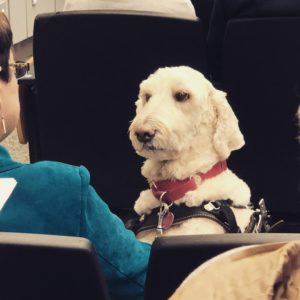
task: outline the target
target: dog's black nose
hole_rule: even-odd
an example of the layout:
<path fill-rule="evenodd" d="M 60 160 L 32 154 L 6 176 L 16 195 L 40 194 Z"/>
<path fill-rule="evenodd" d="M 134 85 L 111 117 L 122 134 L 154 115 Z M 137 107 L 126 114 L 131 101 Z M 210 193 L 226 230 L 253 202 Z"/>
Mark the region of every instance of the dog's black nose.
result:
<path fill-rule="evenodd" d="M 137 137 L 138 140 L 142 143 L 146 143 L 151 141 L 155 135 L 155 132 L 144 131 L 140 131 L 135 133 Z"/>

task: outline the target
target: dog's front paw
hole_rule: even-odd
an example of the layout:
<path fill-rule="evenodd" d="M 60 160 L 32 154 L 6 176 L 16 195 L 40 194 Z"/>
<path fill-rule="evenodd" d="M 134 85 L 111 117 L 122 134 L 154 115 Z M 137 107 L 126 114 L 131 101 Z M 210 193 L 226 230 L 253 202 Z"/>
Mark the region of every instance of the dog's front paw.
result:
<path fill-rule="evenodd" d="M 146 214 L 150 214 L 152 210 L 153 209 L 159 206 L 159 201 L 155 198 L 150 189 L 146 190 L 141 192 L 139 197 L 136 201 L 134 207 L 135 212 L 140 215 Z"/>
<path fill-rule="evenodd" d="M 191 207 L 197 207 L 201 205 L 205 199 L 202 197 L 201 193 L 199 193 L 196 191 L 198 190 L 194 191 L 187 192 L 181 202 L 184 203 L 185 203 L 186 206 Z"/>

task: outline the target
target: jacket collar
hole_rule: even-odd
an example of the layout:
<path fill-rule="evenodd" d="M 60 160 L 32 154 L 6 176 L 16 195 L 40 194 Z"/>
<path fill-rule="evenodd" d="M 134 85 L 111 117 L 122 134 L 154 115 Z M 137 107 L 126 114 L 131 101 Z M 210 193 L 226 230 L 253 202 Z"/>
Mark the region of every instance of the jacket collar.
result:
<path fill-rule="evenodd" d="M 15 161 L 13 160 L 12 159 L 9 153 L 6 149 L 5 147 L 0 144 L 0 172 L 3 172 L 11 170 L 22 166 L 24 164 Z"/>

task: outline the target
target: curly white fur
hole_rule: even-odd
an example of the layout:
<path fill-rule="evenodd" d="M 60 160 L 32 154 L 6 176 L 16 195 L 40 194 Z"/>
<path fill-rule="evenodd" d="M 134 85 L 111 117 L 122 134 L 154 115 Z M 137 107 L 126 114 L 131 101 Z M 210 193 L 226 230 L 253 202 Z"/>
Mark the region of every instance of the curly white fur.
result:
<path fill-rule="evenodd" d="M 244 144 L 244 139 L 239 129 L 238 121 L 227 100 L 224 92 L 215 89 L 211 83 L 199 72 L 186 66 L 159 69 L 140 84 L 139 98 L 136 102 L 136 115 L 129 128 L 129 135 L 133 146 L 138 154 L 147 158 L 142 168 L 142 173 L 150 183 L 161 180 L 179 180 L 194 176 L 198 186 L 196 190 L 188 192 L 184 197 L 176 201 L 175 204 L 185 203 L 189 207 L 198 206 L 205 200 L 231 199 L 235 205 L 243 205 L 245 209 L 235 209 L 235 214 L 240 228 L 244 230 L 249 221 L 252 211 L 246 206 L 250 204 L 250 191 L 248 185 L 240 179 L 231 171 L 227 170 L 215 177 L 206 180 L 202 183 L 200 177 L 194 174 L 207 172 L 214 165 L 218 162 L 227 159 L 232 151 L 241 148 Z M 201 218 L 196 218 L 187 221 L 166 231 L 165 235 L 212 233 L 225 232 L 220 226 L 214 222 Z M 149 214 L 154 208 L 159 206 L 159 202 L 149 189 L 141 192 L 140 196 L 136 202 L 134 208 L 138 214 Z M 141 232 L 137 237 L 145 241 L 152 242 L 155 236 L 153 232 Z M 142 132 L 153 136 L 152 140 L 141 142 L 136 136 Z M 182 102 L 175 98 L 178 92 L 188 96 Z"/>

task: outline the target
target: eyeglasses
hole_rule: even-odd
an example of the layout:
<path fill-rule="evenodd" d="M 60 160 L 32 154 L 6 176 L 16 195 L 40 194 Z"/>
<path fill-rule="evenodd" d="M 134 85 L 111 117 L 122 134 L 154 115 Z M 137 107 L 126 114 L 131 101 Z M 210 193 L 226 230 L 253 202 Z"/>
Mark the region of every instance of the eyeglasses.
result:
<path fill-rule="evenodd" d="M 19 79 L 27 75 L 30 69 L 30 63 L 27 63 L 22 61 L 18 61 L 12 64 L 9 64 L 9 66 L 13 67 L 15 71 L 15 75 L 17 79 Z"/>

